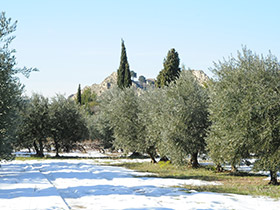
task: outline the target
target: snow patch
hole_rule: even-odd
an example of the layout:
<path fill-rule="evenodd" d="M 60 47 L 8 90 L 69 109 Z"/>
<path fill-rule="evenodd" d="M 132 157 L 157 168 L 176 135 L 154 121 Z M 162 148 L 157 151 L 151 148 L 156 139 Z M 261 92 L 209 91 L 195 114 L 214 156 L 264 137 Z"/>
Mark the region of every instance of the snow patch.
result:
<path fill-rule="evenodd" d="M 36 160 L 24 161 L 14 161 L 3 163 L 0 169 L 0 209 L 17 209 L 21 210 L 40 209 L 115 209 L 136 210 L 153 209 L 157 210 L 186 209 L 265 209 L 280 209 L 280 202 L 269 198 L 238 195 L 189 191 L 189 194 L 186 189 L 172 187 L 172 186 L 195 185 L 218 184 L 220 183 L 189 179 L 177 179 L 146 177 L 134 177 L 137 176 L 145 176 L 145 173 L 141 173 L 120 167 L 97 165 L 95 160 L 86 159 L 88 160 L 48 160 L 40 161 Z"/>

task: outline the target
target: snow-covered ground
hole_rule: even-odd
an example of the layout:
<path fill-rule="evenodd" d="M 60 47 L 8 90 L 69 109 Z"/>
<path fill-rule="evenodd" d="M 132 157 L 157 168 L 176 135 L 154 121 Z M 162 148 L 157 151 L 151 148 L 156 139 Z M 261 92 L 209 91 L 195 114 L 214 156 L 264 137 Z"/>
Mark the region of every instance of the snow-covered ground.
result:
<path fill-rule="evenodd" d="M 108 152 L 106 155 L 101 153 L 96 150 L 90 150 L 85 153 L 78 151 L 67 153 L 59 154 L 62 155 L 64 157 L 72 157 L 89 158 L 96 158 L 109 157 Z M 18 157 L 30 157 L 31 155 L 35 155 L 36 153 L 32 151 L 33 152 L 29 152 L 28 150 L 23 150 L 12 153 Z M 44 155 L 52 157 L 56 156 L 56 153 L 54 152 L 46 152 L 45 150 Z"/>
<path fill-rule="evenodd" d="M 185 184 L 201 185 L 210 184 L 220 184 L 218 183 L 195 180 L 173 179 L 167 179 L 147 177 L 141 177 L 145 174 L 118 167 L 100 165 L 97 160 L 46 160 L 42 161 L 32 160 L 27 161 L 15 161 L 3 163 L 0 169 L 0 210 L 23 209 L 89 209 L 93 210 L 104 209 L 112 209 L 139 210 L 150 209 L 159 210 L 182 209 L 271 209 L 280 209 L 280 202 L 269 198 L 226 194 L 190 192 L 187 193 L 180 188 L 173 188 L 172 186 L 179 186 Z"/>

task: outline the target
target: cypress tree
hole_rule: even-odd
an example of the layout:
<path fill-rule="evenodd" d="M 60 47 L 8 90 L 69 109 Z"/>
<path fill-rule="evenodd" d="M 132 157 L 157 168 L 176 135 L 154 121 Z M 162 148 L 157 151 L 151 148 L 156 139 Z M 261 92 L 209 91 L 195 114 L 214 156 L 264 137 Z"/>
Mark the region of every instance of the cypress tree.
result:
<path fill-rule="evenodd" d="M 81 88 L 80 83 L 78 87 L 77 97 L 76 102 L 77 100 L 77 104 L 81 105 L 82 104 L 81 93 Z"/>
<path fill-rule="evenodd" d="M 119 68 L 117 72 L 117 83 L 118 87 L 122 89 L 128 87 L 130 87 L 132 85 L 130 69 L 129 70 L 129 65 L 127 59 L 126 50 L 123 39 L 122 41 L 122 45 L 121 57 L 120 64 Z"/>
<path fill-rule="evenodd" d="M 163 67 L 164 65 L 163 71 L 162 69 L 157 77 L 156 84 L 157 87 L 169 86 L 167 85 L 172 81 L 176 80 L 179 77 L 181 70 L 179 66 L 180 61 L 178 53 L 173 47 L 170 51 L 169 49 L 167 56 L 164 60 Z"/>

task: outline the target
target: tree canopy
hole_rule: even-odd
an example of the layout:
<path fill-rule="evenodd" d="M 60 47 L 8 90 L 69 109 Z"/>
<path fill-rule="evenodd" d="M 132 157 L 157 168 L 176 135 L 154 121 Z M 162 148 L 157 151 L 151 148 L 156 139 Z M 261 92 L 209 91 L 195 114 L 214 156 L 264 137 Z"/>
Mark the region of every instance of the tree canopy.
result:
<path fill-rule="evenodd" d="M 97 94 L 88 87 L 86 89 L 85 87 L 81 95 L 81 104 L 85 109 L 88 113 L 93 114 L 95 111 L 95 106 L 99 105 L 98 104 L 97 99 Z"/>
<path fill-rule="evenodd" d="M 141 84 L 146 83 L 146 78 L 142 75 L 140 75 L 138 79 L 138 80 Z"/>
<path fill-rule="evenodd" d="M 123 149 L 127 152 L 132 151 L 139 151 L 138 130 L 140 126 L 138 118 L 138 112 L 139 112 L 137 96 L 135 90 L 130 88 L 127 88 L 121 92 L 119 88 L 114 91 L 117 97 L 113 97 L 108 106 L 107 113 L 108 111 L 109 120 L 110 124 L 114 131 L 114 146 L 119 149 Z"/>
<path fill-rule="evenodd" d="M 211 158 L 218 164 L 227 162 L 233 165 L 239 164 L 242 159 L 253 156 L 258 159 L 254 165 L 255 168 L 270 171 L 272 184 L 277 184 L 276 172 L 280 170 L 280 143 L 279 139 L 280 133 L 280 66 L 276 57 L 270 54 L 267 57 L 259 56 L 244 48 L 242 52 L 238 52 L 237 58 L 232 57 L 226 61 L 216 63 L 213 71 L 216 77 L 216 79 L 211 88 L 211 94 L 210 117 L 212 124 L 207 142 Z"/>
<path fill-rule="evenodd" d="M 121 54 L 120 65 L 117 72 L 117 83 L 118 87 L 122 89 L 125 88 L 130 87 L 132 85 L 131 74 L 127 58 L 126 50 L 123 39 L 122 41 L 121 48 L 122 46 Z"/>
<path fill-rule="evenodd" d="M 157 87 L 161 87 L 168 86 L 170 82 L 174 81 L 179 77 L 181 70 L 179 66 L 180 62 L 179 56 L 175 49 L 173 47 L 172 49 L 168 51 L 167 57 L 164 59 L 164 63 L 163 64 L 164 68 L 160 71 L 158 77 L 157 75 L 156 83 Z"/>
<path fill-rule="evenodd" d="M 57 157 L 59 152 L 61 150 L 68 152 L 74 148 L 75 148 L 77 142 L 84 140 L 88 137 L 88 132 L 85 119 L 80 110 L 74 102 L 68 99 L 61 95 L 57 95 L 56 97 L 52 99 L 52 103 L 50 105 L 50 112 L 49 116 L 50 120 L 50 137 L 53 139 L 56 152 Z"/>
<path fill-rule="evenodd" d="M 161 124 L 161 138 L 162 140 L 160 149 L 175 162 L 179 164 L 184 163 L 189 154 L 191 156 L 190 163 L 192 167 L 198 167 L 197 154 L 204 152 L 206 133 L 209 125 L 208 114 L 208 93 L 196 80 L 190 71 L 183 71 L 176 82 L 171 83 L 167 89 L 166 87 L 165 105 L 160 117 L 158 124 Z"/>
<path fill-rule="evenodd" d="M 6 18 L 5 13 L 1 13 L 0 16 L 0 159 L 8 159 L 12 157 L 11 153 L 12 151 L 12 144 L 15 140 L 16 126 L 18 121 L 17 110 L 21 103 L 21 97 L 23 86 L 19 80 L 16 76 L 18 73 L 22 73 L 27 76 L 28 76 L 31 71 L 37 69 L 30 69 L 24 68 L 20 69 L 15 67 L 16 63 L 15 50 L 9 48 L 12 41 L 15 37 L 11 35 L 16 29 L 17 22 L 12 23 L 11 18 Z"/>
<path fill-rule="evenodd" d="M 77 94 L 76 100 L 77 104 L 81 105 L 82 103 L 81 89 L 81 85 L 79 83 Z"/>
<path fill-rule="evenodd" d="M 49 110 L 49 103 L 48 99 L 38 94 L 33 94 L 31 98 L 27 101 L 24 109 L 22 110 L 21 115 L 22 121 L 20 125 L 19 140 L 25 143 L 30 142 L 33 146 L 36 152 L 36 155 L 42 157 L 44 156 L 44 145 L 47 140 L 47 136 L 48 138 L 50 133 Z"/>

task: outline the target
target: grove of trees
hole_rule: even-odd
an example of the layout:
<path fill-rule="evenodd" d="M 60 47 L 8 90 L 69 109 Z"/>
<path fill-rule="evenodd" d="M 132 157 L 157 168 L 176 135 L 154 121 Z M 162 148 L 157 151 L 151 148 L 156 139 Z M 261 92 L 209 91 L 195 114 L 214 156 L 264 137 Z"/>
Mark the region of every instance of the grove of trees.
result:
<path fill-rule="evenodd" d="M 279 116 L 280 110 L 280 97 L 279 93 L 280 85 L 280 64 L 276 57 L 270 54 L 266 57 L 260 56 L 243 47 L 237 58 L 232 57 L 228 60 L 219 61 L 212 70 L 215 75 L 214 79 L 209 81 L 207 85 L 198 83 L 189 70 L 184 70 L 178 74 L 171 82 L 159 83 L 161 88 L 150 89 L 138 95 L 131 89 L 116 89 L 111 91 L 111 95 L 105 106 L 100 107 L 100 111 L 108 114 L 107 119 L 112 132 L 111 141 L 113 146 L 132 152 L 137 151 L 147 153 L 155 163 L 155 155 L 165 156 L 175 163 L 184 165 L 188 162 L 193 167 L 199 167 L 197 159 L 199 154 L 208 154 L 216 165 L 218 170 L 222 170 L 222 165 L 231 164 L 233 172 L 237 170 L 237 166 L 245 159 L 255 159 L 254 170 L 266 170 L 270 172 L 271 179 L 270 184 L 277 184 L 277 173 L 280 169 L 279 157 L 280 149 L 280 120 Z M 162 78 L 162 70 L 157 78 Z M 167 57 L 164 62 L 168 61 Z"/>
<path fill-rule="evenodd" d="M 21 96 L 23 87 L 16 75 L 21 72 L 27 75 L 34 69 L 15 69 L 16 62 L 13 50 L 8 48 L 13 38 L 10 34 L 15 31 L 16 25 L 2 13 L 0 17 L 0 134 L 0 159 L 11 159 L 13 150 L 23 148 L 34 149 L 37 156 L 44 156 L 44 150 L 55 150 L 57 157 L 61 151 L 68 152 L 76 148 L 78 143 L 88 139 L 93 140 L 98 139 L 102 147 L 113 150 L 120 149 L 126 153 L 137 152 L 149 155 L 154 164 L 157 156 L 165 157 L 175 164 L 186 164 L 194 168 L 199 167 L 198 156 L 208 154 L 220 172 L 225 164 L 230 164 L 233 172 L 237 170 L 237 166 L 244 160 L 254 159 L 254 169 L 270 171 L 270 184 L 277 185 L 277 173 L 280 169 L 280 64 L 276 57 L 271 54 L 264 56 L 260 56 L 245 48 L 234 57 L 215 63 L 213 69 L 214 77 L 205 84 L 200 84 L 191 71 L 179 68 L 180 61 L 178 52 L 173 48 L 169 50 L 163 64 L 164 68 L 157 74 L 156 87 L 138 91 L 132 86 L 131 75 L 123 39 L 120 64 L 118 71 L 117 87 L 110 89 L 99 97 L 88 88 L 82 91 L 79 84 L 76 100 L 59 95 L 53 98 L 49 99 L 39 94 L 34 94 L 30 97 Z"/>
<path fill-rule="evenodd" d="M 49 150 L 53 147 L 56 152 L 57 157 L 61 151 L 68 152 L 75 148 L 77 143 L 88 138 L 88 130 L 84 111 L 71 99 L 67 99 L 62 95 L 58 95 L 50 100 L 38 94 L 33 94 L 32 97 L 25 100 L 24 105 L 19 112 L 20 116 L 19 119 L 21 123 L 18 127 L 17 136 L 18 134 L 18 141 L 14 144 L 19 148 L 33 148 L 36 152 L 36 156 L 43 157 L 44 155 L 44 149 Z"/>

